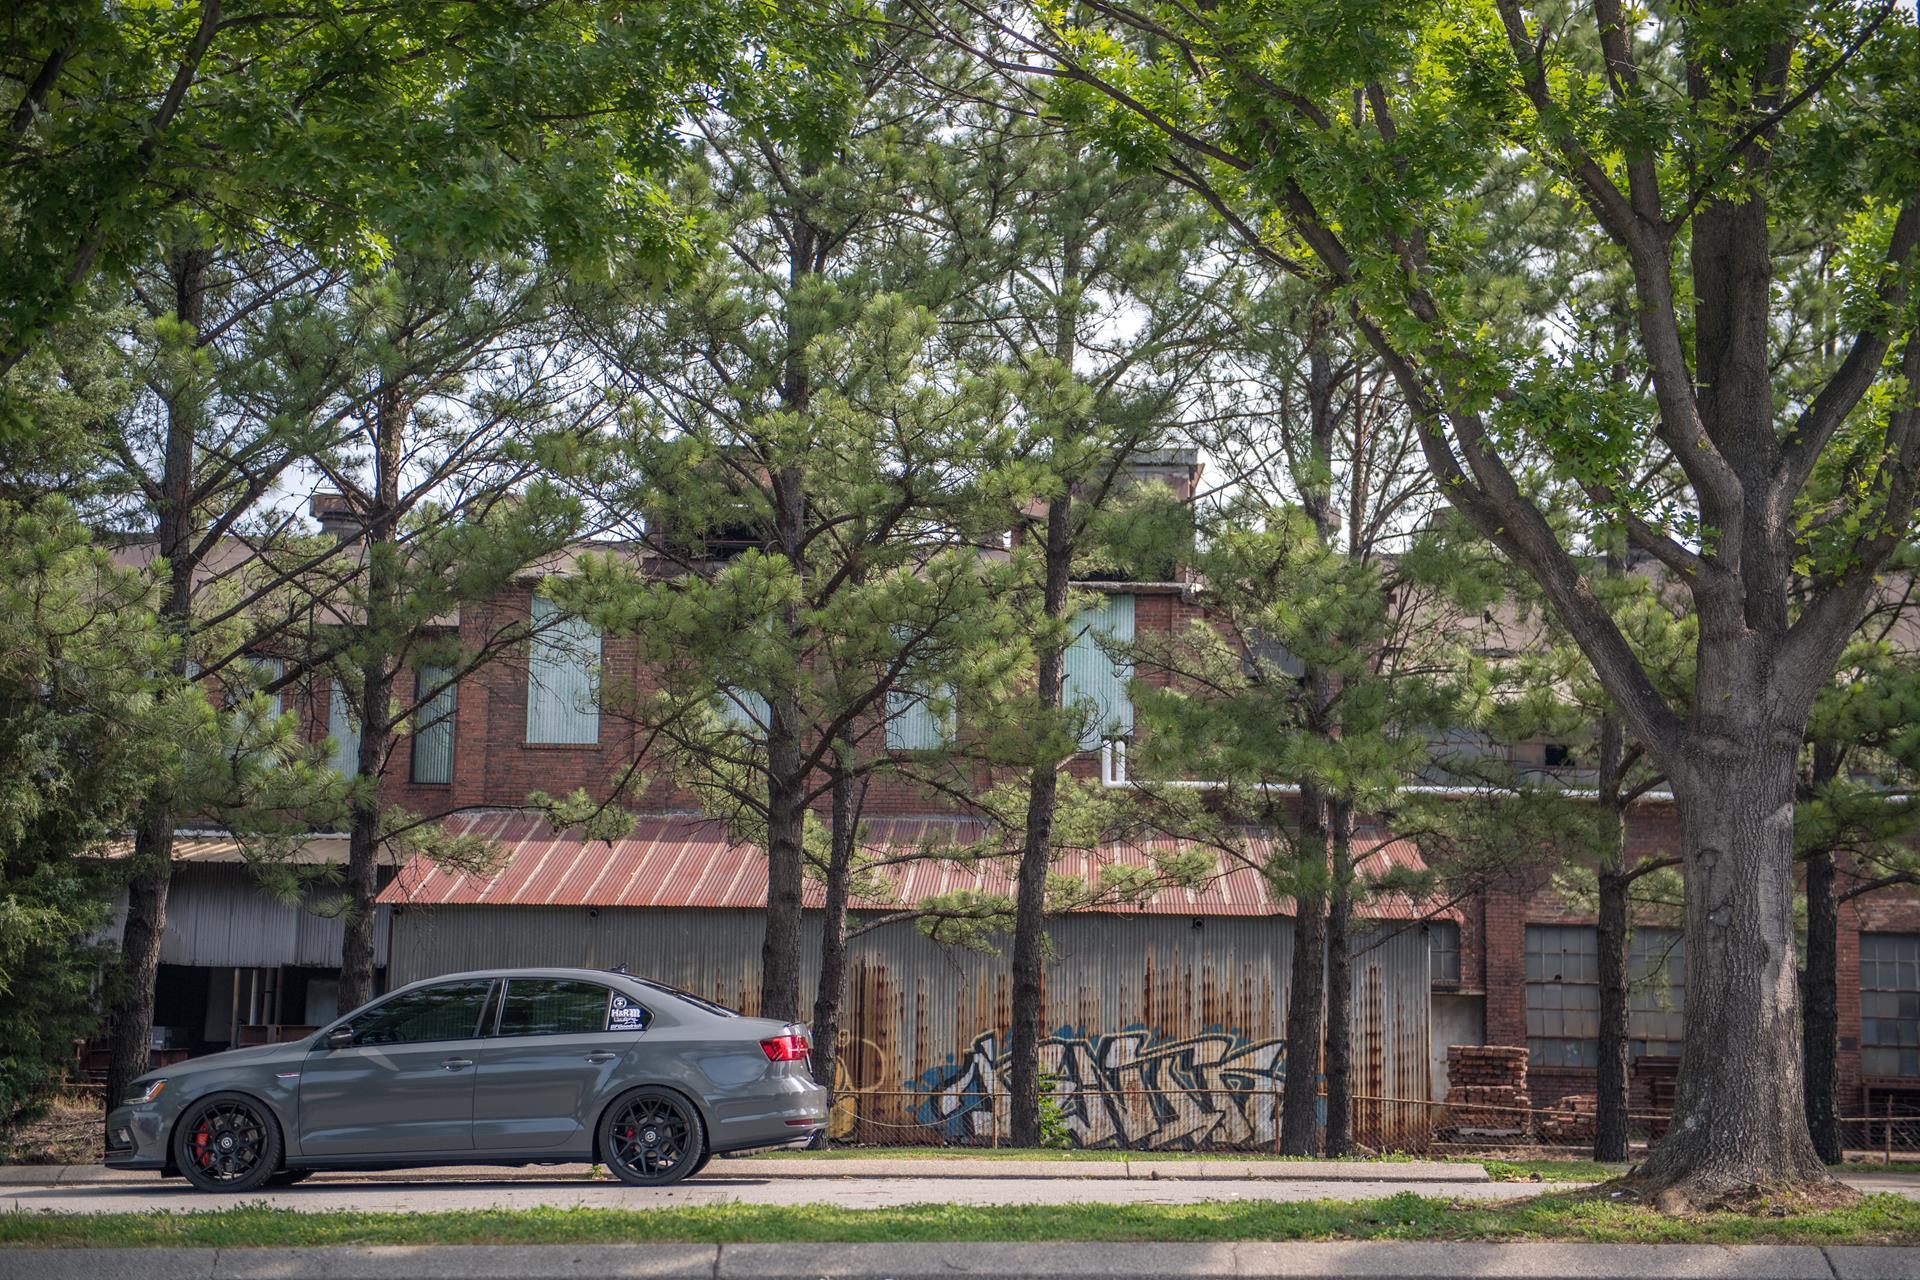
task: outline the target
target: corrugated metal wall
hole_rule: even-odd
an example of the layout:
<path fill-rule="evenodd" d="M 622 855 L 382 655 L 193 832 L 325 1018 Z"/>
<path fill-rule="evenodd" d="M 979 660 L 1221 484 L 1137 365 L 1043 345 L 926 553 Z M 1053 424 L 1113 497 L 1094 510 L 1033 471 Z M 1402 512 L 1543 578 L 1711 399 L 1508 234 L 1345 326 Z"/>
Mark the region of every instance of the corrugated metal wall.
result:
<path fill-rule="evenodd" d="M 1067 1138 L 1081 1145 L 1269 1147 L 1274 1142 L 1277 1092 L 1285 1072 L 1283 1033 L 1293 923 L 1287 918 L 1074 915 L 1053 922 L 1043 1062 Z M 987 1141 L 1004 1134 L 1003 1044 L 1012 1001 L 1007 958 L 941 948 L 903 924 L 855 940 L 841 1055 L 838 1128 L 865 1141 Z M 632 971 L 750 1011 L 757 1007 L 763 915 L 741 910 L 410 906 L 393 917 L 393 983 L 468 969 L 525 965 L 629 966 Z M 1425 1099 L 1429 1092 L 1427 943 L 1418 926 L 1363 940 L 1353 965 L 1354 1091 L 1372 1098 Z M 1410 1146 L 1423 1133 L 1425 1107 L 1371 1102 L 1356 1107 L 1356 1137 L 1368 1145 Z M 817 973 L 818 920 L 808 919 L 803 989 L 809 997 Z"/>
<path fill-rule="evenodd" d="M 176 865 L 171 882 L 160 963 L 172 965 L 261 967 L 288 966 L 339 967 L 344 927 L 342 919 L 319 916 L 297 904 L 284 902 L 263 890 L 258 880 L 241 865 Z M 388 964 L 388 907 L 377 907 L 374 934 L 376 967 Z M 124 898 L 117 912 L 113 936 L 119 937 L 118 921 L 124 918 Z"/>

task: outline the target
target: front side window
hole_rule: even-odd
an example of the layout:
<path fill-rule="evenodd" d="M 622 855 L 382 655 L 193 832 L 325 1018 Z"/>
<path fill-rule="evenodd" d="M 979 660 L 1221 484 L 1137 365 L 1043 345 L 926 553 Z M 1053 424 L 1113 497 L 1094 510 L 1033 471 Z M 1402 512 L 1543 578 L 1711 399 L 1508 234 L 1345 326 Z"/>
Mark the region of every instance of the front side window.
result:
<path fill-rule="evenodd" d="M 479 1032 L 482 1015 L 493 984 L 485 979 L 432 986 L 397 996 L 353 1021 L 356 1045 L 393 1045 L 474 1038 Z"/>
<path fill-rule="evenodd" d="M 600 984 L 575 980 L 511 979 L 508 984 L 497 1032 L 501 1036 L 520 1036 L 594 1034 L 608 1029 L 611 991 Z M 621 996 L 618 1013 L 623 1024 L 615 1029 L 636 1029 L 629 1025 L 645 1020 L 628 997 Z"/>
<path fill-rule="evenodd" d="M 1920 934 L 1862 934 L 1860 938 L 1861 980 L 1861 1071 L 1869 1076 L 1920 1077 Z"/>

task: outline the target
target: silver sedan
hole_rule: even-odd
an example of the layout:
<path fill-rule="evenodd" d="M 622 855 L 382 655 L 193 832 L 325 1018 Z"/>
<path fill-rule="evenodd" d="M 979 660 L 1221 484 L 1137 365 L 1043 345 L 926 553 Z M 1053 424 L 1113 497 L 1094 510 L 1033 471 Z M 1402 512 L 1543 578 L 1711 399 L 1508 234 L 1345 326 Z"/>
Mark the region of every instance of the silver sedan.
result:
<path fill-rule="evenodd" d="M 222 1052 L 146 1074 L 107 1119 L 106 1165 L 182 1175 L 204 1191 L 242 1191 L 295 1181 L 315 1170 L 596 1161 L 633 1185 L 667 1185 L 698 1171 L 715 1154 L 808 1142 L 827 1122 L 828 1094 L 808 1076 L 810 1041 L 805 1027 L 741 1015 L 692 995 L 621 973 L 574 969 L 515 969 L 449 975 L 404 986 L 296 1042 Z"/>

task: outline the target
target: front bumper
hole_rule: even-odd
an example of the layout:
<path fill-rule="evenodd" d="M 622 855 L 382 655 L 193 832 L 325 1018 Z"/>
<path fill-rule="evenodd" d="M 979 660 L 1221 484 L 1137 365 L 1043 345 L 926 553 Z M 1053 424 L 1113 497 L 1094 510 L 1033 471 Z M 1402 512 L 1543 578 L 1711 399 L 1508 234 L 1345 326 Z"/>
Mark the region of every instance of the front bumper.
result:
<path fill-rule="evenodd" d="M 166 1122 L 157 1109 L 151 1106 L 122 1106 L 109 1113 L 105 1127 L 105 1163 L 109 1168 L 140 1170 L 162 1170 L 168 1166 Z"/>

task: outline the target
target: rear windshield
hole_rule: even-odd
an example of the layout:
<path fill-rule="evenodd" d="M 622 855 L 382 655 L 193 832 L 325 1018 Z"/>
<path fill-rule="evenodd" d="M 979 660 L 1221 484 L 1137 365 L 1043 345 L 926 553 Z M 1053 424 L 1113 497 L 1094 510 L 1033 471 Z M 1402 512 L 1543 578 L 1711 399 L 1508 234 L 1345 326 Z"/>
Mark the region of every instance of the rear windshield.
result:
<path fill-rule="evenodd" d="M 636 978 L 628 979 L 650 990 L 675 997 L 712 1014 L 725 1017 L 737 1017 L 741 1016 L 737 1011 L 682 990 L 648 980 Z"/>

